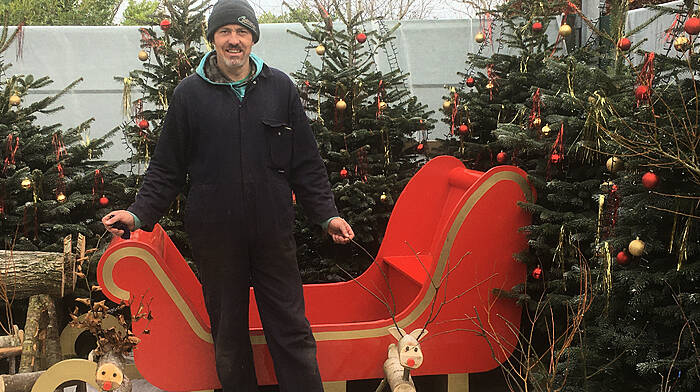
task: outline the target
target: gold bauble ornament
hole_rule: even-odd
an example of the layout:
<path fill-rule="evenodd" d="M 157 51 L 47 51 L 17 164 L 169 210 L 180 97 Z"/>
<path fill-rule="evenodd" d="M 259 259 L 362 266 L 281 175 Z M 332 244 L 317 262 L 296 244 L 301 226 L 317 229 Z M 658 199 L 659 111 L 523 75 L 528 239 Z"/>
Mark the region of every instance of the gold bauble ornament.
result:
<path fill-rule="evenodd" d="M 635 240 L 631 241 L 629 245 L 628 246 L 629 253 L 633 255 L 638 257 L 642 255 L 644 253 L 645 247 L 645 243 L 642 241 L 637 237 Z"/>
<path fill-rule="evenodd" d="M 388 197 L 384 191 L 380 197 L 380 201 L 383 203 L 386 203 L 388 199 Z"/>
<path fill-rule="evenodd" d="M 27 190 L 31 188 L 32 184 L 31 180 L 28 178 L 26 178 L 22 180 L 20 185 L 23 189 Z"/>
<path fill-rule="evenodd" d="M 559 30 L 559 34 L 564 37 L 567 37 L 571 35 L 572 34 L 572 30 L 571 26 L 567 24 L 564 24 L 560 26 Z"/>
<path fill-rule="evenodd" d="M 379 106 L 381 110 L 382 110 L 386 109 L 388 105 L 387 104 L 386 102 L 382 101 L 380 101 Z"/>
<path fill-rule="evenodd" d="M 478 32 L 475 36 L 474 38 L 477 43 L 483 43 L 485 40 L 485 35 L 482 33 L 484 32 Z"/>
<path fill-rule="evenodd" d="M 680 52 L 683 52 L 687 50 L 689 46 L 690 41 L 689 40 L 686 36 L 682 35 L 675 39 L 673 44 L 675 49 Z"/>
<path fill-rule="evenodd" d="M 324 55 L 326 49 L 325 48 L 322 44 L 319 44 L 315 49 L 316 53 L 319 55 Z"/>
<path fill-rule="evenodd" d="M 535 127 L 539 127 L 541 124 L 541 119 L 538 117 L 533 120 L 533 126 Z"/>
<path fill-rule="evenodd" d="M 587 99 L 588 103 L 592 105 L 596 103 L 597 101 L 596 97 L 592 96 L 589 96 Z"/>
<path fill-rule="evenodd" d="M 485 87 L 488 89 L 492 89 L 494 86 L 492 82 L 490 80 L 486 85 Z"/>
<path fill-rule="evenodd" d="M 138 59 L 141 61 L 145 61 L 147 60 L 149 56 L 147 52 L 143 50 L 140 50 L 138 54 Z"/>
<path fill-rule="evenodd" d="M 336 103 L 336 109 L 340 111 L 344 111 L 347 107 L 347 106 L 346 102 L 342 99 L 339 99 Z"/>
<path fill-rule="evenodd" d="M 56 198 L 57 201 L 62 203 L 63 202 L 66 200 L 66 197 L 64 193 L 62 192 L 58 194 Z"/>
<path fill-rule="evenodd" d="M 550 134 L 551 130 L 550 126 L 547 124 L 541 128 L 541 130 L 542 134 L 546 136 Z"/>
<path fill-rule="evenodd" d="M 9 99 L 9 103 L 13 106 L 18 106 L 21 102 L 21 98 L 16 94 L 12 94 Z"/>
<path fill-rule="evenodd" d="M 608 159 L 606 163 L 606 167 L 609 172 L 614 173 L 620 170 L 623 166 L 623 162 L 621 158 L 616 157 L 612 157 Z"/>
<path fill-rule="evenodd" d="M 446 110 L 450 109 L 451 105 L 451 101 L 447 100 L 445 100 L 442 105 L 444 110 Z"/>

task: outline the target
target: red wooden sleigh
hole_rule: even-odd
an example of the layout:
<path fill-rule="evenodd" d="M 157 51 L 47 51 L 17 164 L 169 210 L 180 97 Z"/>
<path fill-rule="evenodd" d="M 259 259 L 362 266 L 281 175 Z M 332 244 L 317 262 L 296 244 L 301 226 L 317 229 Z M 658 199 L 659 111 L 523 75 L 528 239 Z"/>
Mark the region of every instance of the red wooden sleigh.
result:
<path fill-rule="evenodd" d="M 498 166 L 484 173 L 467 169 L 454 157 L 438 157 L 428 162 L 410 181 L 396 203 L 382 245 L 372 265 L 356 281 L 304 285 L 307 315 L 317 342 L 320 371 L 324 382 L 383 377 L 382 364 L 386 358 L 388 345 L 395 341 L 386 329 L 395 324 L 388 309 L 376 296 L 395 306 L 394 317 L 396 324 L 406 330 L 423 327 L 429 319 L 429 334 L 422 343 L 425 362 L 412 375 L 468 373 L 491 370 L 510 355 L 515 345 L 522 310 L 512 300 L 498 297 L 496 289 L 509 289 L 525 280 L 525 266 L 514 259 L 514 254 L 525 249 L 526 239 L 519 229 L 529 223 L 530 216 L 518 205 L 518 201 L 533 201 L 534 193 L 522 170 L 511 166 Z M 152 318 L 134 321 L 133 331 L 141 340 L 134 351 L 135 364 L 142 377 L 158 388 L 170 391 L 192 391 L 218 388 L 219 384 L 215 371 L 213 345 L 200 284 L 162 228 L 157 225 L 153 232 L 135 231 L 130 240 L 115 238 L 98 265 L 98 279 L 104 293 L 115 302 L 130 302 L 133 314 L 149 310 Z M 276 383 L 271 356 L 267 349 L 254 298 L 251 291 L 250 331 L 258 380 L 261 385 Z M 474 331 L 483 332 L 500 342 L 494 346 Z"/>

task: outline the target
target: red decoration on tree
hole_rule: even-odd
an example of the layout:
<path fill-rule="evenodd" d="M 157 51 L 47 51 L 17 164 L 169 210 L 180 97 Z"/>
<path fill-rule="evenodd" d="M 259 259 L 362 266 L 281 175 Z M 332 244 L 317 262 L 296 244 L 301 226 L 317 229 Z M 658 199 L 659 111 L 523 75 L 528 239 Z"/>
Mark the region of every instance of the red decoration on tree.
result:
<path fill-rule="evenodd" d="M 340 177 L 344 179 L 348 177 L 348 171 L 346 168 L 342 168 L 339 173 Z"/>
<path fill-rule="evenodd" d="M 505 162 L 507 158 L 507 154 L 503 151 L 500 151 L 497 155 L 496 160 L 497 158 L 497 162 L 502 164 L 503 163 Z"/>
<path fill-rule="evenodd" d="M 475 84 L 475 79 L 471 76 L 467 78 L 465 84 L 469 87 L 473 87 Z"/>
<path fill-rule="evenodd" d="M 460 134 L 466 134 L 469 130 L 468 126 L 465 124 L 461 124 L 458 129 Z"/>
<path fill-rule="evenodd" d="M 104 196 L 104 180 L 102 175 L 99 169 L 96 169 L 94 173 L 94 181 L 92 191 L 93 199 L 93 203 L 94 203 L 98 195 L 102 195 L 99 200 L 99 202 L 102 206 L 102 199 Z"/>
<path fill-rule="evenodd" d="M 624 265 L 628 264 L 630 260 L 630 256 L 624 251 L 620 251 L 617 255 L 616 258 L 617 263 L 620 265 Z"/>
<path fill-rule="evenodd" d="M 649 99 L 650 95 L 650 90 L 648 86 L 644 85 L 639 85 L 635 90 L 635 96 L 638 101 L 645 101 Z"/>
<path fill-rule="evenodd" d="M 423 144 L 422 142 L 417 145 L 416 150 L 419 152 L 423 152 L 424 148 L 424 142 Z"/>
<path fill-rule="evenodd" d="M 658 177 L 655 173 L 651 172 L 646 172 L 642 177 L 642 183 L 644 187 L 648 189 L 652 189 L 656 187 L 659 181 Z"/>
<path fill-rule="evenodd" d="M 140 129 L 145 130 L 149 128 L 149 123 L 147 120 L 143 119 L 139 121 L 138 126 Z"/>
<path fill-rule="evenodd" d="M 109 199 L 105 196 L 101 196 L 99 200 L 99 204 L 104 207 L 105 205 L 106 207 L 109 203 Z"/>
<path fill-rule="evenodd" d="M 536 267 L 532 272 L 532 276 L 533 278 L 538 280 L 540 279 L 542 274 L 542 270 L 540 267 Z"/>
<path fill-rule="evenodd" d="M 624 37 L 618 41 L 618 42 L 617 46 L 620 50 L 625 51 L 629 50 L 631 47 L 631 42 L 628 38 Z"/>
<path fill-rule="evenodd" d="M 655 74 L 654 67 L 655 52 L 650 52 L 645 55 L 645 60 L 637 77 L 636 85 L 638 86 L 635 90 L 635 95 L 637 99 L 637 104 L 639 105 L 641 101 L 649 101 L 651 93 L 651 88 Z"/>
<path fill-rule="evenodd" d="M 160 22 L 160 27 L 163 31 L 167 31 L 171 26 L 171 22 L 168 18 L 164 19 Z"/>
<path fill-rule="evenodd" d="M 356 35 L 356 38 L 357 42 L 362 43 L 364 43 L 365 42 L 367 38 L 366 34 L 361 32 Z"/>
<path fill-rule="evenodd" d="M 19 146 L 19 136 L 15 137 L 11 132 L 7 139 L 7 151 L 3 166 L 3 173 L 5 173 L 8 166 L 11 165 L 15 165 L 16 161 L 15 157 Z"/>
<path fill-rule="evenodd" d="M 532 28 L 533 32 L 538 33 L 542 32 L 543 28 L 543 24 L 542 23 L 538 21 L 539 22 L 535 22 L 532 24 Z"/>
<path fill-rule="evenodd" d="M 550 155 L 550 164 L 557 164 L 563 161 L 564 157 L 564 147 L 563 140 L 564 126 L 562 122 L 560 130 L 554 143 Z M 547 169 L 549 172 L 549 163 Z"/>
<path fill-rule="evenodd" d="M 691 17 L 686 20 L 684 27 L 684 29 L 688 34 L 695 35 L 699 33 L 700 33 L 700 18 L 696 17 Z"/>

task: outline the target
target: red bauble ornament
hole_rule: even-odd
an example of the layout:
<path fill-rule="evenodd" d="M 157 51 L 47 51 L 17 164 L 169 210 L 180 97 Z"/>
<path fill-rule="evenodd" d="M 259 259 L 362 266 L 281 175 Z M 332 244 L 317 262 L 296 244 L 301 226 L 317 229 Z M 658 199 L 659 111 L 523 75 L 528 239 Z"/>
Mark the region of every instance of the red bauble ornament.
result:
<path fill-rule="evenodd" d="M 106 196 L 102 196 L 99 200 L 99 204 L 102 206 L 107 206 L 109 204 L 109 200 Z"/>
<path fill-rule="evenodd" d="M 696 17 L 692 17 L 688 18 L 684 25 L 684 29 L 688 34 L 695 35 L 699 33 L 700 33 L 700 18 Z"/>
<path fill-rule="evenodd" d="M 644 85 L 639 85 L 635 90 L 635 95 L 637 100 L 645 100 L 649 99 L 650 95 L 650 89 L 648 86 Z"/>
<path fill-rule="evenodd" d="M 624 265 L 628 264 L 630 260 L 630 256 L 624 251 L 620 251 L 617 255 L 616 258 L 617 263 L 620 265 Z"/>
<path fill-rule="evenodd" d="M 364 43 L 366 41 L 367 37 L 365 33 L 358 33 L 356 36 L 356 38 L 357 42 L 362 43 Z"/>
<path fill-rule="evenodd" d="M 652 189 L 655 188 L 658 183 L 659 180 L 657 175 L 656 174 L 651 172 L 646 172 L 642 177 L 642 183 L 644 187 L 648 189 Z"/>
<path fill-rule="evenodd" d="M 339 171 L 340 177 L 344 179 L 348 177 L 348 170 L 344 168 Z"/>
<path fill-rule="evenodd" d="M 167 31 L 171 26 L 171 21 L 168 19 L 163 19 L 160 23 L 160 27 L 163 31 Z"/>
<path fill-rule="evenodd" d="M 424 147 L 424 143 L 419 143 L 416 148 L 416 149 L 418 152 L 422 152 L 423 151 L 425 146 Z"/>
<path fill-rule="evenodd" d="M 469 87 L 473 87 L 475 84 L 475 79 L 471 76 L 466 79 L 466 85 Z"/>
<path fill-rule="evenodd" d="M 503 151 L 502 151 L 498 153 L 496 158 L 498 162 L 499 163 L 503 163 L 505 162 L 507 158 L 507 154 Z"/>
<path fill-rule="evenodd" d="M 624 37 L 619 40 L 617 45 L 620 50 L 625 51 L 629 50 L 631 47 L 631 42 L 628 38 Z"/>
<path fill-rule="evenodd" d="M 541 22 L 535 22 L 532 24 L 532 28 L 533 32 L 538 33 L 539 33 L 543 30 L 543 26 Z"/>
<path fill-rule="evenodd" d="M 532 277 L 535 279 L 540 279 L 542 274 L 542 270 L 540 267 L 536 267 L 532 272 Z"/>
<path fill-rule="evenodd" d="M 460 134 L 465 134 L 467 133 L 469 129 L 467 125 L 465 124 L 461 124 L 458 129 Z"/>
<path fill-rule="evenodd" d="M 551 153 L 550 159 L 551 163 L 560 163 L 562 160 L 563 159 L 561 154 L 557 153 L 553 153 L 552 155 Z"/>
<path fill-rule="evenodd" d="M 149 124 L 147 120 L 144 119 L 139 121 L 138 126 L 140 129 L 145 130 L 149 128 Z"/>

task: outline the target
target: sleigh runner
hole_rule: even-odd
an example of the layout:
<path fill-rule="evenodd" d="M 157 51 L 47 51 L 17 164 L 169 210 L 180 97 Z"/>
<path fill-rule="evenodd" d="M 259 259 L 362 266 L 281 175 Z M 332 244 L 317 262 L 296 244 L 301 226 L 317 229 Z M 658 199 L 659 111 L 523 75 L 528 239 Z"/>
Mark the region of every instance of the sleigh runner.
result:
<path fill-rule="evenodd" d="M 320 372 L 324 382 L 383 377 L 382 365 L 387 355 L 387 347 L 395 341 L 387 329 L 394 326 L 409 330 L 430 325 L 430 336 L 423 341 L 424 364 L 412 375 L 471 373 L 491 370 L 510 355 L 516 342 L 521 310 L 512 300 L 497 297 L 498 289 L 508 290 L 525 280 L 525 266 L 512 257 L 526 247 L 526 239 L 518 229 L 530 223 L 530 216 L 517 205 L 519 201 L 533 201 L 534 193 L 522 170 L 511 166 L 499 166 L 485 173 L 467 169 L 454 157 L 438 157 L 427 163 L 409 182 L 395 205 L 382 244 L 372 265 L 358 278 L 347 282 L 303 285 L 307 316 L 317 343 Z M 104 292 L 113 302 L 129 302 L 134 315 L 147 311 L 150 315 L 134 320 L 133 331 L 141 340 L 134 351 L 135 364 L 141 376 L 158 388 L 170 391 L 190 391 L 216 389 L 219 385 L 214 365 L 213 343 L 201 288 L 194 274 L 161 227 L 157 225 L 153 232 L 135 231 L 129 241 L 115 238 L 98 265 L 98 280 Z M 274 370 L 251 289 L 250 306 L 250 333 L 259 385 L 276 384 Z M 497 337 L 501 344 L 494 349 L 475 330 Z"/>

